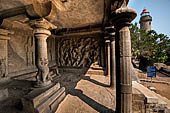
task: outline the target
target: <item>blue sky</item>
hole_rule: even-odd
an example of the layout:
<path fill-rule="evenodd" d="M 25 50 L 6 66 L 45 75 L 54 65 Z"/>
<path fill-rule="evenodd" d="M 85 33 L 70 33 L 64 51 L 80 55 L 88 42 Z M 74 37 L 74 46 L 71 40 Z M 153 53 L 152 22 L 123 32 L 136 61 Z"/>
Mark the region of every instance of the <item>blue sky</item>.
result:
<path fill-rule="evenodd" d="M 170 36 L 170 0 L 129 0 L 128 8 L 132 8 L 136 10 L 138 15 L 137 16 L 136 18 L 132 23 L 136 22 L 139 23 L 140 15 L 140 14 L 145 7 L 148 11 L 149 11 L 151 16 L 152 16 L 152 29 L 156 31 L 158 33 L 162 33 L 168 36 L 169 38 Z"/>

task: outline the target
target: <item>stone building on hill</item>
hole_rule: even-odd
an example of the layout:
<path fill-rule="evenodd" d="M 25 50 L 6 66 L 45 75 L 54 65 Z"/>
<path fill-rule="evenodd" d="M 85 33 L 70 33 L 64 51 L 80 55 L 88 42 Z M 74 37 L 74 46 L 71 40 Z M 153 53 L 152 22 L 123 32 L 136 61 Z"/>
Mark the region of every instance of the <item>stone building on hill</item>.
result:
<path fill-rule="evenodd" d="M 147 9 L 144 9 L 140 15 L 141 15 L 140 22 L 139 20 L 140 26 L 141 29 L 145 29 L 146 31 L 150 31 L 152 28 L 151 24 L 152 20 L 152 16 L 151 18 L 150 13 Z"/>

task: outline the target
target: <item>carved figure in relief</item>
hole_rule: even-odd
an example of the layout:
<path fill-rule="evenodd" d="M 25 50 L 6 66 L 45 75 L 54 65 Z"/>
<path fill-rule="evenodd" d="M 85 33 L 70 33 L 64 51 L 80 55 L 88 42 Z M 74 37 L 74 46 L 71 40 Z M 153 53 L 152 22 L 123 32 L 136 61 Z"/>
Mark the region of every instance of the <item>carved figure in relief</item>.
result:
<path fill-rule="evenodd" d="M 62 40 L 59 46 L 59 60 L 60 66 L 65 66 L 82 67 L 89 67 L 93 62 L 98 61 L 99 61 L 100 54 L 100 50 L 99 41 L 93 38 L 89 37 L 90 38 L 82 38 L 76 39 L 78 38 L 64 39 L 60 39 Z"/>
<path fill-rule="evenodd" d="M 48 61 L 48 59 L 42 58 L 40 58 L 39 61 L 39 66 L 38 64 L 39 70 L 37 74 L 36 78 L 38 82 L 42 81 L 45 82 L 50 79 L 51 79 L 49 75 Z"/>
<path fill-rule="evenodd" d="M 26 39 L 24 47 L 25 48 L 26 56 L 26 60 L 28 67 L 30 65 L 34 65 L 35 64 L 34 61 L 34 56 L 33 58 L 34 54 L 34 40 L 32 36 L 28 36 Z"/>
<path fill-rule="evenodd" d="M 6 58 L 1 58 L 0 61 L 0 77 L 5 77 L 6 75 Z"/>

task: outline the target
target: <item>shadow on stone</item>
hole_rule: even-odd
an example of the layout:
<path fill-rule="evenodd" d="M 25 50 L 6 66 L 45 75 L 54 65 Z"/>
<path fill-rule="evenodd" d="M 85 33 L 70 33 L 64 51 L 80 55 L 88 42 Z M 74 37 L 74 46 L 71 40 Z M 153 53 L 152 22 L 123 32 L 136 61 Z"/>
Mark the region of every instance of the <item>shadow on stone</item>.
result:
<path fill-rule="evenodd" d="M 74 89 L 70 91 L 70 93 L 71 95 L 76 96 L 86 103 L 87 104 L 97 111 L 101 113 L 114 113 L 116 112 L 106 107 L 92 99 L 85 95 L 84 95 L 82 90 Z"/>
<path fill-rule="evenodd" d="M 105 87 L 110 87 L 110 85 L 104 84 L 90 78 L 91 77 L 85 76 L 81 78 L 84 80 L 88 80 L 88 81 L 93 83 L 97 85 L 99 85 Z"/>

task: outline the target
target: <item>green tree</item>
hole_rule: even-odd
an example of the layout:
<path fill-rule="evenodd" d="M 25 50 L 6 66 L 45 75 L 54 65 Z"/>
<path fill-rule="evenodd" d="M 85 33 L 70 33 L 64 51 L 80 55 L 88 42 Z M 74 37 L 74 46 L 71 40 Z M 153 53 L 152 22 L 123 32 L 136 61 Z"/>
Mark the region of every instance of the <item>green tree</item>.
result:
<path fill-rule="evenodd" d="M 166 36 L 168 35 L 161 34 L 157 34 L 156 31 L 152 30 L 148 32 L 142 29 L 139 29 L 137 23 L 135 23 L 130 25 L 131 38 L 132 42 L 132 54 L 133 56 L 138 58 L 140 56 L 147 58 L 153 62 L 160 62 L 164 63 L 167 59 L 168 58 L 167 53 L 168 50 L 170 50 L 170 41 L 169 37 Z"/>

